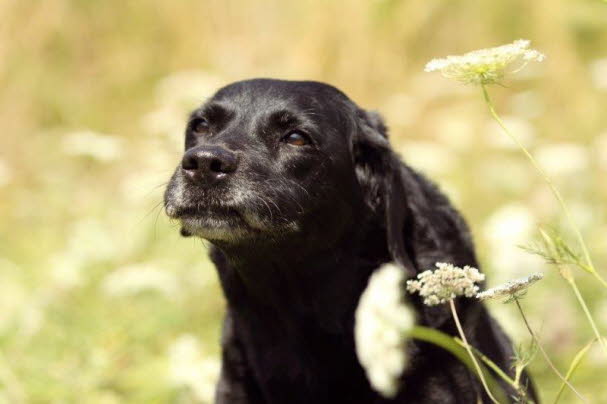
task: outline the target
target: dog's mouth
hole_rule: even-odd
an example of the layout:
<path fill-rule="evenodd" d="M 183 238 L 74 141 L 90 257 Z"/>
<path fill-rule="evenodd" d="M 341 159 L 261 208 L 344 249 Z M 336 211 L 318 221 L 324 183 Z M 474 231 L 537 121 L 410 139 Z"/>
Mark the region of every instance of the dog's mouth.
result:
<path fill-rule="evenodd" d="M 191 236 L 197 236 L 211 240 L 222 240 L 238 238 L 244 233 L 252 231 L 237 208 L 211 205 L 177 206 L 168 203 L 165 208 L 167 214 L 170 218 L 178 220 L 181 225 L 181 234 L 186 237 Z"/>
<path fill-rule="evenodd" d="M 238 214 L 237 210 L 233 208 L 229 208 L 221 206 L 204 206 L 200 205 L 192 206 L 176 206 L 169 203 L 166 207 L 166 211 L 168 216 L 175 219 L 192 219 L 202 218 L 210 216 L 223 217 Z"/>
<path fill-rule="evenodd" d="M 177 221 L 181 224 L 181 234 L 185 236 L 194 236 L 203 238 L 211 241 L 240 242 L 260 237 L 277 237 L 277 235 L 299 230 L 298 216 L 285 214 L 286 206 L 281 203 L 259 195 L 252 190 L 246 192 L 222 189 L 218 190 L 199 190 L 193 188 L 183 181 L 182 176 L 174 175 L 165 193 L 165 210 L 168 217 Z"/>

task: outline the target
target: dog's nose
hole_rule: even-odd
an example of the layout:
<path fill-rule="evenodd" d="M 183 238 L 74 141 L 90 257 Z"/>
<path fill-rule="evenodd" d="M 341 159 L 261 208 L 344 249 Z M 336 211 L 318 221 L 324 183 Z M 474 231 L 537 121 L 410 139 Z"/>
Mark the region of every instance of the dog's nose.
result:
<path fill-rule="evenodd" d="M 186 176 L 190 179 L 210 185 L 234 172 L 238 164 L 238 156 L 234 152 L 219 146 L 201 146 L 190 149 L 186 152 L 182 161 L 182 168 Z"/>

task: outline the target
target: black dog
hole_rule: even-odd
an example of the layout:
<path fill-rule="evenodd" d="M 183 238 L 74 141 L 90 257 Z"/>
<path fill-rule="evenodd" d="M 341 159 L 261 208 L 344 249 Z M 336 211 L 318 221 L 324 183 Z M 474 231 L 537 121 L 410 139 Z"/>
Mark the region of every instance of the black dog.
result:
<path fill-rule="evenodd" d="M 390 147 L 385 126 L 378 114 L 360 109 L 343 92 L 323 83 L 257 79 L 235 83 L 223 88 L 191 115 L 186 131 L 185 154 L 166 191 L 165 204 L 168 215 L 181 221 L 183 234 L 199 236 L 212 242 L 211 256 L 216 266 L 228 304 L 222 338 L 223 364 L 217 391 L 217 403 L 317 404 L 326 403 L 476 403 L 478 396 L 489 402 L 477 380 L 457 359 L 434 345 L 412 342 L 409 346 L 409 366 L 402 378 L 402 389 L 393 401 L 383 399 L 372 390 L 355 355 L 353 334 L 354 311 L 371 273 L 383 263 L 394 261 L 411 277 L 439 262 L 478 267 L 470 235 L 463 220 L 434 185 L 399 160 Z M 513 354 L 509 341 L 481 304 L 466 298 L 457 303 L 469 341 L 508 372 Z M 418 323 L 456 335 L 456 330 L 447 308 L 423 306 L 418 298 L 410 298 L 418 311 Z"/>

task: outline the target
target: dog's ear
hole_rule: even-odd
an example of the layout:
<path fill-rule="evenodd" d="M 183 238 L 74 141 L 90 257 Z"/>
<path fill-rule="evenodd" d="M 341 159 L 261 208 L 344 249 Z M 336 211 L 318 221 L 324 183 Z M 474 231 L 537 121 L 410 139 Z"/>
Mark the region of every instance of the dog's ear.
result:
<path fill-rule="evenodd" d="M 400 162 L 390 147 L 386 125 L 378 113 L 371 111 L 357 110 L 358 134 L 354 141 L 354 162 L 356 169 L 357 177 L 365 195 L 366 203 L 376 212 L 383 215 L 385 220 L 387 243 L 390 254 L 394 262 L 406 269 L 410 276 L 414 276 L 417 271 L 410 253 L 407 249 L 404 239 L 404 229 L 406 225 L 407 219 L 405 186 Z"/>
<path fill-rule="evenodd" d="M 447 262 L 460 266 L 468 265 L 476 266 L 476 259 L 471 239 L 466 224 L 444 195 L 429 181 L 402 162 L 390 147 L 386 126 L 378 113 L 358 110 L 359 131 L 353 149 L 357 177 L 365 195 L 366 203 L 375 211 L 384 215 L 389 250 L 394 261 L 406 267 L 413 275 L 421 269 L 432 268 L 436 262 Z"/>
<path fill-rule="evenodd" d="M 408 277 L 413 277 L 422 270 L 431 269 L 438 262 L 447 262 L 459 266 L 469 265 L 478 267 L 472 242 L 466 224 L 444 195 L 428 180 L 402 162 L 390 147 L 386 127 L 378 114 L 360 110 L 358 114 L 359 130 L 353 146 L 354 162 L 359 183 L 362 187 L 366 202 L 375 213 L 381 218 L 386 230 L 387 245 L 393 261 L 407 270 Z M 421 305 L 425 324 L 433 326 L 443 325 L 450 315 L 448 310 L 441 306 L 430 307 Z"/>

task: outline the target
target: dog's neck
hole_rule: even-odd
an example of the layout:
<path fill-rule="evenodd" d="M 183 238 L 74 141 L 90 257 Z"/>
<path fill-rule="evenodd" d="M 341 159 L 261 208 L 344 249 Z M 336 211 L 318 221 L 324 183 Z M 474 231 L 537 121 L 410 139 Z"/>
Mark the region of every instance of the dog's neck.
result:
<path fill-rule="evenodd" d="M 279 246 L 258 245 L 235 248 L 215 248 L 212 254 L 217 264 L 222 285 L 230 309 L 244 314 L 250 318 L 271 319 L 279 327 L 297 327 L 305 323 L 315 328 L 325 329 L 330 332 L 339 332 L 351 328 L 352 314 L 372 270 L 388 259 L 381 229 L 370 229 L 359 224 L 358 228 L 347 229 L 333 242 L 306 248 L 303 243 L 312 244 L 312 240 L 287 240 Z"/>

